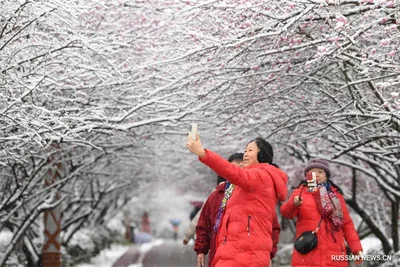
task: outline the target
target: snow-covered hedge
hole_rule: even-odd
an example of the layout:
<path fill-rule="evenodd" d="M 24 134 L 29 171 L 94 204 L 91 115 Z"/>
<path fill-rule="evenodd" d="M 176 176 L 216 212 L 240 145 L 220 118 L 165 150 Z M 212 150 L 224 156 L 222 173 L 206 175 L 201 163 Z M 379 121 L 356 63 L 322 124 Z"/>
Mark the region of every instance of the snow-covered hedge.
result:
<path fill-rule="evenodd" d="M 63 260 L 66 266 L 72 266 L 77 263 L 90 261 L 88 260 L 93 257 L 97 255 L 100 251 L 106 248 L 109 248 L 112 243 L 118 243 L 123 240 L 123 236 L 121 235 L 121 231 L 110 230 L 110 229 L 103 227 L 98 227 L 96 228 L 85 228 L 78 231 L 73 237 L 66 248 L 63 248 Z"/>

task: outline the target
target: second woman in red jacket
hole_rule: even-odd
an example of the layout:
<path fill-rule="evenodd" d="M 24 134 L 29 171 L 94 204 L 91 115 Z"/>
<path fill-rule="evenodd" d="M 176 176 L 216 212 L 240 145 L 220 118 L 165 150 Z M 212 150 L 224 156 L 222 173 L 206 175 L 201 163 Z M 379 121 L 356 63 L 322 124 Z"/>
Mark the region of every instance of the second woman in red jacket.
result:
<path fill-rule="evenodd" d="M 347 267 L 348 263 L 346 259 L 346 250 L 345 239 L 353 254 L 358 255 L 362 255 L 362 249 L 359 238 L 347 209 L 345 201 L 340 191 L 329 179 L 331 173 L 328 162 L 323 159 L 312 159 L 306 167 L 304 172 L 308 178 L 313 171 L 316 175 L 316 184 L 313 182 L 308 185 L 303 184 L 293 192 L 289 199 L 281 207 L 281 215 L 289 219 L 297 217 L 296 228 L 296 238 L 306 231 L 315 231 L 320 222 L 320 227 L 317 232 L 318 244 L 315 248 L 306 254 L 302 254 L 293 248 L 292 263 L 292 267 L 309 267 L 313 266 L 336 267 Z"/>

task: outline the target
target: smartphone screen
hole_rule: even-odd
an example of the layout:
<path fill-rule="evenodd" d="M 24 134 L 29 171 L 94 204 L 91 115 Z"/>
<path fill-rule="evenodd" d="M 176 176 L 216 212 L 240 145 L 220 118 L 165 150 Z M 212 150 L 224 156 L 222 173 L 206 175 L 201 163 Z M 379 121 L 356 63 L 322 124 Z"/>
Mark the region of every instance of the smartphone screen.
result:
<path fill-rule="evenodd" d="M 309 172 L 306 174 L 307 180 L 307 184 L 308 192 L 312 192 L 316 190 L 317 188 L 316 173 L 314 172 Z"/>

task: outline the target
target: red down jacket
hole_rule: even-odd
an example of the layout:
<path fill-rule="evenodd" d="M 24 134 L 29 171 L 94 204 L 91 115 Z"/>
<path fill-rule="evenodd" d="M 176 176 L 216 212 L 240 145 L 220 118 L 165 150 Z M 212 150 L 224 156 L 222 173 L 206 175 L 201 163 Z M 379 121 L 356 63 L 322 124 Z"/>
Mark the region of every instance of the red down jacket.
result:
<path fill-rule="evenodd" d="M 194 249 L 197 254 L 204 254 L 206 255 L 209 251 L 208 262 L 208 266 L 211 267 L 212 262 L 216 251 L 216 234 L 213 229 L 215 224 L 216 218 L 217 213 L 222 201 L 224 195 L 226 183 L 224 182 L 219 184 L 216 188 L 210 195 L 204 205 L 201 212 L 196 228 L 196 237 Z M 277 246 L 279 242 L 280 229 L 280 225 L 276 214 L 275 214 L 272 227 L 272 234 L 273 246 L 270 255 L 272 260 L 277 252 Z"/>
<path fill-rule="evenodd" d="M 270 260 L 270 254 L 272 250 L 272 223 L 276 212 L 275 210 L 278 200 L 284 201 L 287 196 L 287 174 L 278 168 L 265 163 L 256 164 L 242 168 L 231 163 L 215 153 L 209 150 L 205 150 L 206 154 L 200 161 L 207 165 L 219 175 L 227 180 L 236 186 L 231 197 L 227 203 L 225 213 L 221 222 L 216 242 L 217 249 L 212 265 L 216 267 L 268 267 Z"/>
<path fill-rule="evenodd" d="M 317 232 L 318 244 L 316 248 L 307 254 L 303 255 L 293 249 L 292 263 L 292 267 L 328 266 L 343 267 L 348 267 L 347 261 L 337 261 L 331 256 L 335 255 L 335 259 L 340 258 L 339 255 L 346 255 L 346 250 L 345 239 L 354 255 L 363 250 L 362 249 L 360 241 L 350 216 L 343 196 L 337 192 L 336 188 L 331 188 L 336 194 L 340 201 L 341 207 L 343 214 L 343 225 L 340 231 L 331 232 L 331 224 L 324 219 L 321 223 L 319 231 Z M 306 231 L 311 231 L 315 230 L 321 217 L 319 212 L 313 195 L 319 192 L 308 192 L 306 185 L 301 196 L 303 201 L 301 207 L 296 207 L 293 202 L 294 196 L 299 196 L 302 186 L 294 191 L 288 200 L 281 207 L 281 215 L 289 219 L 292 219 L 297 216 L 296 229 L 296 238 L 302 233 Z"/>

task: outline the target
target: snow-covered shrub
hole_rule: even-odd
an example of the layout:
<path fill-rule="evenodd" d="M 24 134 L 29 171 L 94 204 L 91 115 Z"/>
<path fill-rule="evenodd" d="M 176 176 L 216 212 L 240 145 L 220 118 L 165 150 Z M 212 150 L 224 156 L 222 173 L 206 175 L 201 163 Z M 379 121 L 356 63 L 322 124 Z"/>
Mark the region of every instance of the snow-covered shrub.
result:
<path fill-rule="evenodd" d="M 66 265 L 73 264 L 80 262 L 86 262 L 91 258 L 96 255 L 102 250 L 106 248 L 109 248 L 112 243 L 116 243 L 121 241 L 121 235 L 104 227 L 98 227 L 94 228 L 86 228 L 82 229 L 75 233 L 73 237 L 66 248 L 63 250 L 67 253 L 63 253 L 64 261 Z"/>

